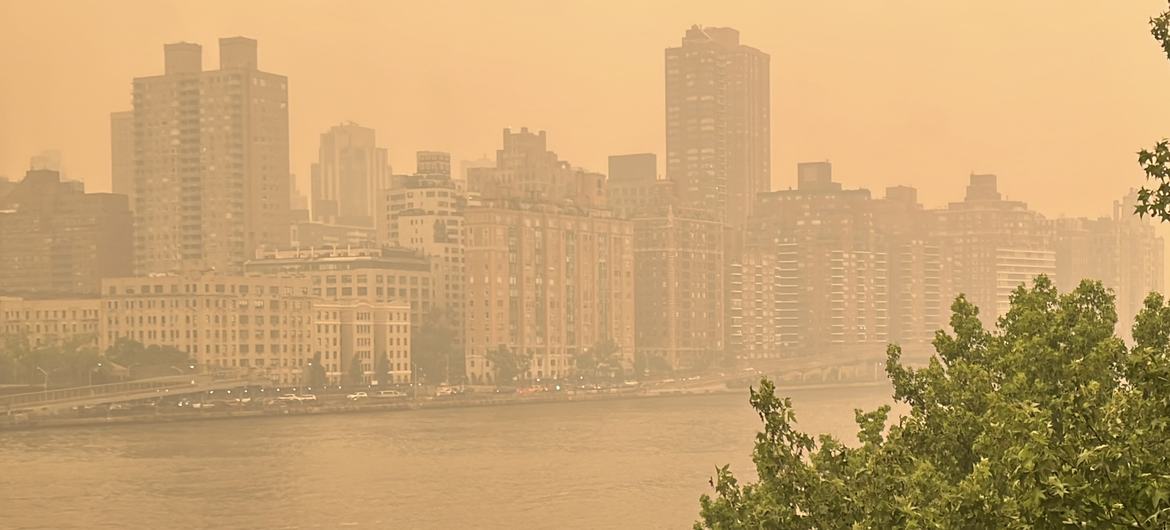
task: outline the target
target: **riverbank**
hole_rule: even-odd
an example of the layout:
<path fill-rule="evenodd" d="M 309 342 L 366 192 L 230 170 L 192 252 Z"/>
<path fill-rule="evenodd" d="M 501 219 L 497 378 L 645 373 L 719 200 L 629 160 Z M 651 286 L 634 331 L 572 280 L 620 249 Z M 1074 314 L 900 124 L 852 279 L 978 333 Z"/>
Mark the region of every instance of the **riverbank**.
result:
<path fill-rule="evenodd" d="M 522 396 L 517 395 L 482 397 L 434 398 L 383 403 L 371 400 L 362 402 L 345 401 L 327 402 L 317 405 L 296 404 L 274 407 L 233 409 L 229 408 L 184 412 L 161 412 L 157 410 L 150 413 L 83 417 L 35 416 L 16 421 L 10 418 L 0 418 L 0 432 L 8 431 L 65 428 L 78 428 L 144 424 L 288 417 L 315 415 L 368 414 L 431 409 L 513 406 L 552 403 L 593 402 L 597 401 L 683 397 L 722 394 L 743 394 L 746 400 L 747 388 L 706 387 L 689 388 L 615 389 L 608 391 L 574 392 L 552 392 Z M 779 392 L 888 386 L 886 381 L 851 382 L 782 386 L 778 388 Z"/>

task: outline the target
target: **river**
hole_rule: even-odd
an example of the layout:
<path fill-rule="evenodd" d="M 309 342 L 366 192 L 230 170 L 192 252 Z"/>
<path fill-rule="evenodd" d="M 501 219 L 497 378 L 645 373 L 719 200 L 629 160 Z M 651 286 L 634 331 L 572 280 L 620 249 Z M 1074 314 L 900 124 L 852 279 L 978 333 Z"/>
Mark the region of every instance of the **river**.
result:
<path fill-rule="evenodd" d="M 351 415 L 336 415 L 0 432 L 0 528 L 29 529 L 111 528 L 189 529 L 232 528 L 297 529 L 370 528 L 689 528 L 697 516 L 699 494 L 711 491 L 707 483 L 716 465 L 729 464 L 741 479 L 755 479 L 750 454 L 759 423 L 744 393 L 461 409 L 437 409 Z M 801 430 L 814 433 L 828 432 L 855 444 L 854 407 L 870 409 L 892 401 L 887 386 L 783 391 L 793 398 Z"/>

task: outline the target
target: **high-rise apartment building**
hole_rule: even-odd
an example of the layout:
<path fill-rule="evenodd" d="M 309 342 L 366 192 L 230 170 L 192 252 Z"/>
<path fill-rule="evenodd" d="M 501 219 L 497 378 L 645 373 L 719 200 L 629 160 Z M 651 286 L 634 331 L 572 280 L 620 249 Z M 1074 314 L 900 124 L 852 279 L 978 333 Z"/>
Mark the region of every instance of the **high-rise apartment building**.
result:
<path fill-rule="evenodd" d="M 311 177 L 312 213 L 314 221 L 336 224 L 373 227 L 379 207 L 379 198 L 390 188 L 391 174 L 387 150 L 376 146 L 376 134 L 374 130 L 351 123 L 347 123 L 333 127 L 321 135 L 318 162 L 313 164 Z"/>
<path fill-rule="evenodd" d="M 146 277 L 106 278 L 102 284 L 101 315 L 99 321 L 99 349 L 104 352 L 120 338 L 132 339 L 145 345 L 171 346 L 187 353 L 202 366 L 255 370 L 282 384 L 301 384 L 305 364 L 312 358 L 313 303 L 307 279 L 222 275 L 191 273 L 180 275 L 162 275 Z"/>
<path fill-rule="evenodd" d="M 111 148 L 111 192 L 128 196 L 130 208 L 134 209 L 135 199 L 135 166 L 134 111 L 122 111 L 111 113 L 110 118 Z"/>
<path fill-rule="evenodd" d="M 1133 214 L 1136 201 L 1136 191 L 1132 191 L 1122 199 L 1114 202 L 1111 217 L 1062 219 L 1056 221 L 1056 247 L 1057 285 L 1063 293 L 1075 289 L 1083 279 L 1096 280 L 1115 293 L 1118 319 L 1118 334 L 1128 338 L 1137 313 L 1142 309 L 1145 297 L 1151 292 L 1163 290 L 1164 242 L 1156 233 L 1152 223 Z"/>
<path fill-rule="evenodd" d="M 607 180 L 607 201 L 609 208 L 621 217 L 633 217 L 639 214 L 657 211 L 674 202 L 674 182 L 657 178 L 657 157 L 651 153 L 642 154 L 619 155 L 609 156 L 609 174 Z"/>
<path fill-rule="evenodd" d="M 0 294 L 63 295 L 97 294 L 102 277 L 127 275 L 132 273 L 133 228 L 126 196 L 108 193 L 85 193 L 80 185 L 61 181 L 59 173 L 51 170 L 30 170 L 24 179 L 0 198 Z"/>
<path fill-rule="evenodd" d="M 684 207 L 713 208 L 728 225 L 743 226 L 755 205 L 755 195 L 771 188 L 770 143 L 770 92 L 769 55 L 741 43 L 736 29 L 693 26 L 684 35 L 681 46 L 665 49 L 666 151 L 666 177 L 676 183 L 678 195 Z"/>
<path fill-rule="evenodd" d="M 724 253 L 724 227 L 713 212 L 706 210 L 677 210 L 668 205 L 653 212 L 633 218 L 636 279 L 636 342 L 638 352 L 648 359 L 657 358 L 673 369 L 701 368 L 721 358 L 725 352 L 724 311 L 725 268 Z"/>
<path fill-rule="evenodd" d="M 1005 200 L 997 190 L 997 176 L 972 174 L 963 202 L 951 202 L 946 209 L 933 211 L 932 233 L 938 238 L 941 256 L 946 260 L 943 287 L 944 299 L 949 301 L 961 293 L 980 309 L 980 316 L 986 326 L 993 326 L 996 320 L 1010 308 L 1010 294 L 1022 283 L 1030 284 L 1037 275 L 1044 274 L 1058 282 L 1054 225 L 1022 202 Z"/>
<path fill-rule="evenodd" d="M 829 163 L 809 163 L 798 165 L 798 188 L 759 194 L 758 206 L 749 226 L 745 246 L 770 253 L 776 269 L 774 320 L 777 324 L 775 346 L 785 355 L 825 355 L 863 352 L 870 348 L 883 348 L 889 337 L 889 254 L 875 227 L 869 191 L 864 189 L 847 190 L 832 179 Z"/>
<path fill-rule="evenodd" d="M 485 200 L 482 206 L 468 209 L 465 214 L 466 256 L 466 371 L 472 382 L 496 383 L 496 368 L 490 363 L 488 352 L 502 347 L 531 357 L 527 379 L 568 378 L 573 372 L 577 355 L 610 341 L 618 347 L 617 353 L 625 370 L 633 367 L 635 336 L 633 229 L 629 221 L 615 219 L 609 211 L 518 200 Z"/>
<path fill-rule="evenodd" d="M 606 204 L 606 180 L 604 175 L 573 167 L 567 162 L 560 160 L 556 153 L 548 150 L 546 132 L 531 133 L 527 128 L 523 128 L 517 133 L 506 128 L 503 132 L 503 148 L 497 151 L 495 166 L 490 168 L 475 167 L 469 170 L 468 190 L 485 198 L 499 198 L 520 199 L 536 202 L 558 202 L 568 200 L 579 206 L 589 208 L 604 208 Z"/>
<path fill-rule="evenodd" d="M 194 270 L 234 271 L 260 247 L 286 248 L 289 241 L 289 150 L 287 77 L 258 70 L 256 41 L 242 37 L 220 38 L 220 69 L 203 71 L 201 45 L 189 43 L 166 44 L 164 74 L 137 78 L 133 82 L 135 171 L 135 243 L 136 271 L 141 274 Z"/>
<path fill-rule="evenodd" d="M 466 198 L 449 178 L 436 178 L 420 175 L 404 179 L 386 194 L 385 211 L 379 218 L 378 236 L 382 245 L 412 249 L 429 258 L 434 279 L 436 306 L 446 311 L 452 322 L 461 326 L 464 314 L 465 265 L 464 260 L 464 212 L 466 208 Z"/>

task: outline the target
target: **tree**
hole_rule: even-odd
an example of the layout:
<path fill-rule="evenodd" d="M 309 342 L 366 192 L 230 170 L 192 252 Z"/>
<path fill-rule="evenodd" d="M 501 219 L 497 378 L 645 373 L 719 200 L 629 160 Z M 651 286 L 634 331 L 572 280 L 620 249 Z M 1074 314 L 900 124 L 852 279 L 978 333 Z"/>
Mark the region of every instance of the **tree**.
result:
<path fill-rule="evenodd" d="M 499 345 L 498 347 L 487 352 L 487 359 L 495 369 L 495 382 L 500 383 L 510 383 L 515 381 L 526 373 L 530 367 L 531 357 L 521 352 L 513 351 L 505 345 Z"/>
<path fill-rule="evenodd" d="M 377 354 L 374 371 L 373 379 L 380 384 L 390 384 L 390 376 L 388 375 L 390 370 L 389 361 L 385 353 Z"/>
<path fill-rule="evenodd" d="M 1112 296 L 1100 283 L 1085 281 L 1071 293 L 1061 295 L 1043 275 L 1029 288 L 1022 286 L 1011 296 L 1011 308 L 992 331 L 984 329 L 975 307 L 961 297 L 952 305 L 951 332 L 938 331 L 934 343 L 937 355 L 921 370 L 902 367 L 898 346 L 888 348 L 887 372 L 893 382 L 895 399 L 909 406 L 909 413 L 887 427 L 888 405 L 869 412 L 855 411 L 860 446 L 849 447 L 830 436 L 813 437 L 794 429 L 795 417 L 790 400 L 779 398 L 772 383 L 765 379 L 751 393 L 751 403 L 764 423 L 753 454 L 759 482 L 741 485 L 725 466 L 716 470 L 715 497 L 702 496 L 699 528 L 1051 528 L 1060 526 L 1166 528 L 1170 523 L 1170 307 L 1160 294 L 1150 294 L 1134 326 L 1132 348 L 1114 334 L 1116 319 Z"/>
<path fill-rule="evenodd" d="M 580 352 L 574 357 L 575 367 L 580 374 L 589 378 L 612 377 L 615 372 L 620 373 L 623 369 L 620 354 L 620 348 L 612 339 L 606 338 L 594 345 L 593 347 Z"/>
<path fill-rule="evenodd" d="M 315 352 L 313 357 L 304 369 L 303 380 L 303 385 L 311 388 L 322 387 L 326 386 L 326 372 L 323 364 L 321 360 L 321 352 Z"/>
<path fill-rule="evenodd" d="M 411 360 L 428 382 L 446 382 L 462 373 L 463 362 L 461 353 L 456 346 L 456 332 L 448 312 L 440 309 L 436 309 L 427 313 L 422 323 L 415 329 L 411 339 Z"/>
<path fill-rule="evenodd" d="M 364 372 L 361 361 L 356 354 L 349 360 L 348 367 L 344 379 L 344 385 L 356 386 L 365 384 Z"/>
<path fill-rule="evenodd" d="M 1138 160 L 1147 178 L 1151 183 L 1151 187 L 1144 187 L 1139 190 L 1135 212 L 1140 215 L 1153 217 L 1165 221 L 1170 220 L 1170 140 L 1163 138 L 1150 150 L 1142 149 L 1138 154 Z M 1170 11 L 1167 11 L 1149 20 L 1151 34 L 1159 43 L 1165 55 L 1170 59 Z"/>
<path fill-rule="evenodd" d="M 153 344 L 147 347 L 140 342 L 124 337 L 120 337 L 105 351 L 105 357 L 116 364 L 129 368 L 134 377 L 147 377 L 169 375 L 174 375 L 175 370 L 183 371 L 194 362 L 187 353 L 171 346 Z"/>

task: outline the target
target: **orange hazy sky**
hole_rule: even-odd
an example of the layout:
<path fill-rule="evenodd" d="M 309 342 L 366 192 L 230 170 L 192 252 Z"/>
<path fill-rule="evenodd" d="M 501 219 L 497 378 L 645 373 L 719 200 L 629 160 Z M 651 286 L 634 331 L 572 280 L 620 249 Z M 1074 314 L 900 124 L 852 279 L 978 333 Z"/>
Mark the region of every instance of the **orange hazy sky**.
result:
<path fill-rule="evenodd" d="M 576 165 L 603 171 L 609 154 L 663 150 L 663 48 L 676 45 L 690 24 L 736 27 L 746 43 L 772 54 L 773 188 L 792 186 L 797 161 L 831 159 L 839 181 L 850 187 L 916 186 L 928 207 L 959 199 L 969 171 L 998 173 L 1001 191 L 1050 215 L 1107 215 L 1112 200 L 1143 181 L 1133 152 L 1170 133 L 1170 65 L 1148 33 L 1147 20 L 1167 5 L 1159 0 L 1063 0 L 713 1 L 703 0 L 559 2 L 544 0 L 466 1 L 186 1 L 1 0 L 0 17 L 0 176 L 22 177 L 29 156 L 44 149 L 60 149 L 68 176 L 85 180 L 91 191 L 109 190 L 109 112 L 130 108 L 131 78 L 162 72 L 162 44 L 181 40 L 204 44 L 204 66 L 217 65 L 217 38 L 239 34 L 259 39 L 261 68 L 290 78 L 291 163 L 304 191 L 320 132 L 347 119 L 375 128 L 398 173 L 414 171 L 414 150 L 449 149 L 457 161 L 495 152 L 502 128 L 526 126 L 549 131 L 551 148 Z"/>

